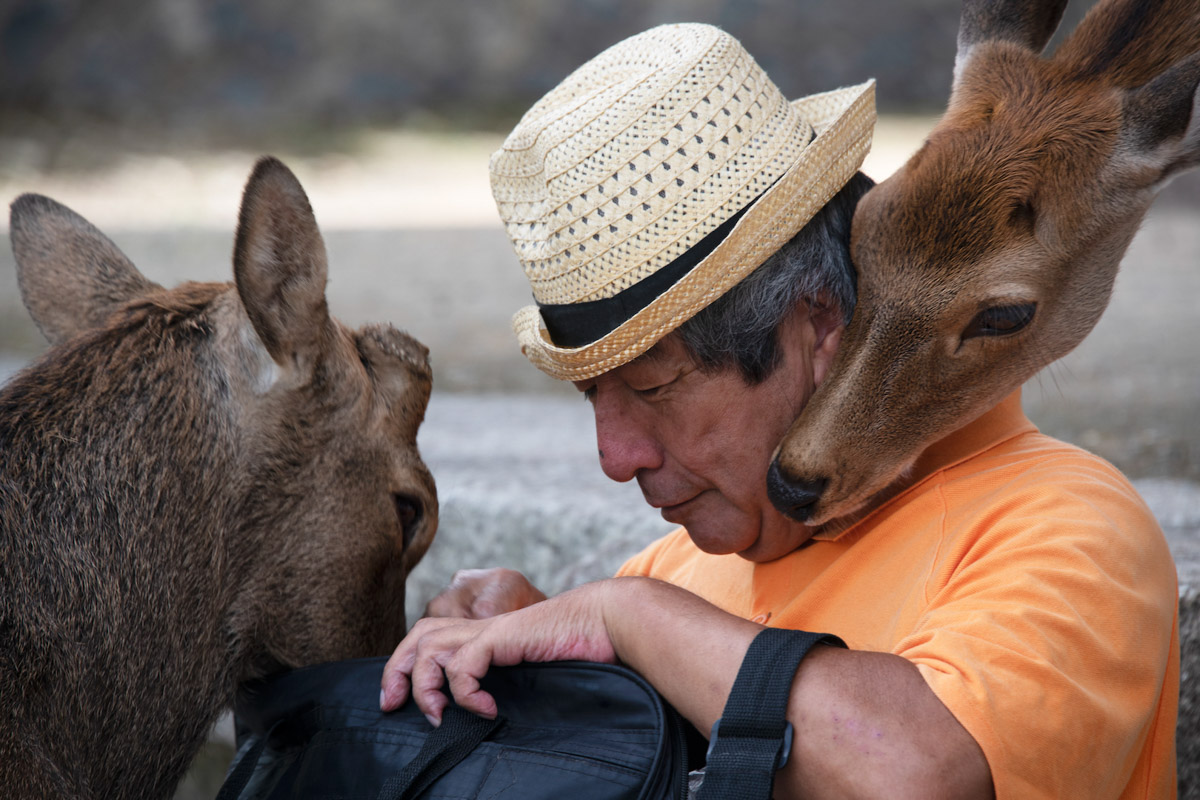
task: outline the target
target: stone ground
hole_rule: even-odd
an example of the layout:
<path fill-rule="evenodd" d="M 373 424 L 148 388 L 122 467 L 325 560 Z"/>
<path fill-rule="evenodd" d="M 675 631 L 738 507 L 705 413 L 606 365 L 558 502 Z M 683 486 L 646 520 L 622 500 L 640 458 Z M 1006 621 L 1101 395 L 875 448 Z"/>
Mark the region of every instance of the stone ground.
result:
<path fill-rule="evenodd" d="M 351 324 L 384 319 L 406 328 L 432 348 L 436 389 L 419 443 L 438 481 L 442 507 L 439 537 L 410 580 L 410 619 L 457 567 L 489 565 L 520 567 L 552 592 L 609 573 L 626 557 L 669 527 L 644 507 L 634 486 L 610 484 L 597 469 L 589 410 L 572 389 L 543 377 L 517 354 L 507 322 L 513 310 L 529 301 L 528 290 L 497 221 L 487 188 L 485 161 L 500 139 L 486 134 L 433 138 L 379 131 L 362 136 L 352 152 L 317 157 L 281 153 L 307 188 L 330 251 L 329 300 L 334 313 Z M 1193 201 L 1200 175 L 1168 188 L 1129 250 L 1110 308 L 1088 340 L 1025 387 L 1026 411 L 1046 431 L 1098 452 L 1131 475 L 1169 534 L 1183 583 L 1200 590 L 1200 321 L 1194 309 L 1200 294 L 1200 209 Z M 31 141 L 0 149 L 0 196 L 11 199 L 24 190 L 45 193 L 69 205 L 107 232 L 150 278 L 169 285 L 187 279 L 226 280 L 240 187 L 257 154 L 233 152 L 125 154 L 84 141 L 57 155 L 62 169 L 33 169 L 47 161 Z M 0 242 L 0 381 L 43 348 L 19 300 L 8 242 Z M 883 178 L 917 145 L 929 119 L 884 119 L 866 172 Z M 193 774 L 180 797 L 212 797 L 230 750 L 220 739 L 203 758 L 210 766 Z"/>

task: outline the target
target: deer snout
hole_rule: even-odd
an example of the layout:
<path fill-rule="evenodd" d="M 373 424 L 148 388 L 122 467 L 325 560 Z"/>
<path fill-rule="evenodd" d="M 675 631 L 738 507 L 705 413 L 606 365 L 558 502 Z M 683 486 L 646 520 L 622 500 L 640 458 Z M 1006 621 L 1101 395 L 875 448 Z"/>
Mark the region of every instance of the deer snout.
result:
<path fill-rule="evenodd" d="M 820 478 L 807 480 L 794 478 L 786 475 L 777 460 L 771 462 L 767 475 L 767 489 L 769 498 L 776 509 L 781 513 L 798 522 L 808 522 L 816 505 L 828 484 L 828 479 Z"/>

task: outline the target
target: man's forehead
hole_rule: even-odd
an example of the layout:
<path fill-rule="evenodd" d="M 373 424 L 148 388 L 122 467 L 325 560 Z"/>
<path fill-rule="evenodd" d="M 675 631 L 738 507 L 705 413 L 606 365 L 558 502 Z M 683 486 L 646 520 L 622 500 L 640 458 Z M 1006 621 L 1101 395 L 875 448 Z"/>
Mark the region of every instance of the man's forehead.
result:
<path fill-rule="evenodd" d="M 691 362 L 688 352 L 677 333 L 672 331 L 648 350 L 631 360 L 591 379 L 584 381 L 574 381 L 575 385 L 582 390 L 594 382 L 605 377 L 648 369 L 655 369 L 674 366 L 683 361 Z"/>
<path fill-rule="evenodd" d="M 659 366 L 669 363 L 675 363 L 683 359 L 688 359 L 688 354 L 677 332 L 673 331 L 660 340 L 648 350 L 625 364 L 624 367 Z"/>

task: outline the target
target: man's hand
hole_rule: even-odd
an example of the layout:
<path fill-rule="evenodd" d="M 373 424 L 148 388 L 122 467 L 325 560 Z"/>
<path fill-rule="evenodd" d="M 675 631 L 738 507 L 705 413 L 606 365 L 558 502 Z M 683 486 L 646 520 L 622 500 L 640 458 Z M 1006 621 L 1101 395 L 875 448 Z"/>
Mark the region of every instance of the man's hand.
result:
<path fill-rule="evenodd" d="M 447 700 L 440 687 L 446 682 L 458 705 L 483 716 L 495 717 L 497 710 L 494 698 L 479 689 L 479 681 L 491 665 L 507 666 L 520 663 L 568 660 L 584 660 L 614 663 L 617 659 L 604 621 L 604 596 L 613 580 L 589 584 L 519 610 L 484 619 L 428 617 L 418 621 L 393 654 L 384 669 L 380 700 L 381 708 L 386 711 L 399 707 L 409 695 L 434 725 L 439 724 Z"/>
<path fill-rule="evenodd" d="M 545 600 L 546 596 L 539 590 L 522 574 L 514 570 L 502 568 L 459 570 L 454 574 L 448 587 L 430 601 L 425 610 L 424 617 L 452 617 L 470 619 L 486 619 L 508 612 L 518 610 Z"/>
<path fill-rule="evenodd" d="M 380 702 L 384 711 L 398 708 L 410 694 L 433 724 L 439 724 L 447 699 L 441 688 L 445 683 L 460 706 L 483 716 L 495 717 L 496 703 L 478 684 L 490 666 L 573 659 L 624 663 L 644 676 L 677 710 L 701 731 L 709 731 L 721 712 L 750 642 L 763 626 L 728 613 L 682 589 L 653 579 L 628 577 L 595 582 L 516 611 L 485 619 L 427 618 L 419 621 L 393 654 L 384 670 Z M 993 797 L 990 768 L 978 744 L 930 689 L 915 664 L 889 653 L 817 647 L 804 659 L 793 681 L 787 716 L 797 731 L 789 762 L 776 778 L 776 797 Z"/>

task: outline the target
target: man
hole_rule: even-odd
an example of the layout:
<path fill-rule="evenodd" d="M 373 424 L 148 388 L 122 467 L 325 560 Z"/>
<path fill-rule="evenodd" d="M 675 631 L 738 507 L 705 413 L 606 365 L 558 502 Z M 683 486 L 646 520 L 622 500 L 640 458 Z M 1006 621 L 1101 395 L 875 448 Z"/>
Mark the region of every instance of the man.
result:
<path fill-rule="evenodd" d="M 394 708 L 410 694 L 436 724 L 444 705 L 443 681 L 463 706 L 490 715 L 495 703 L 477 685 L 489 665 L 576 658 L 623 662 L 640 672 L 702 732 L 717 721 L 748 645 L 764 625 L 833 632 L 851 649 L 816 646 L 795 672 L 787 712 L 796 732 L 790 760 L 775 780 L 777 797 L 1161 797 L 1174 793 L 1174 732 L 1178 677 L 1177 592 L 1170 554 L 1153 518 L 1122 477 L 1101 460 L 1036 433 L 1013 397 L 923 454 L 906 488 L 838 536 L 811 530 L 775 511 L 767 497 L 765 474 L 774 447 L 826 373 L 853 305 L 853 274 L 846 255 L 851 209 L 870 183 L 856 175 L 874 122 L 871 84 L 788 103 L 735 40 L 713 27 L 690 25 L 658 28 L 618 44 L 575 72 L 527 113 L 491 164 L 496 201 L 539 303 L 513 318 L 524 353 L 543 371 L 574 382 L 594 406 L 601 466 L 614 480 L 634 480 L 665 519 L 684 526 L 627 563 L 620 575 L 547 599 L 514 572 L 461 573 L 396 651 L 385 671 L 380 704 Z"/>

